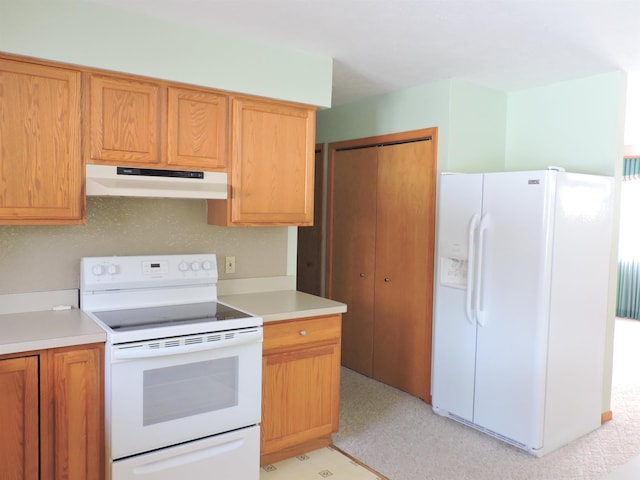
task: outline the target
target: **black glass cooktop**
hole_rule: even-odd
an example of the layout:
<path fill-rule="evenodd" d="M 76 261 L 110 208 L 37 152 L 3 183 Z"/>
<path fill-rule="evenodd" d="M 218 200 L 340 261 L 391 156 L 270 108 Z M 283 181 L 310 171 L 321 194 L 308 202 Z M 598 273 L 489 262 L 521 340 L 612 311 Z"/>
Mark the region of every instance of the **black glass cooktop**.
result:
<path fill-rule="evenodd" d="M 115 331 L 128 331 L 189 324 L 228 320 L 251 317 L 252 316 L 228 306 L 215 302 L 189 304 L 129 309 L 96 312 L 92 312 L 96 318 Z"/>

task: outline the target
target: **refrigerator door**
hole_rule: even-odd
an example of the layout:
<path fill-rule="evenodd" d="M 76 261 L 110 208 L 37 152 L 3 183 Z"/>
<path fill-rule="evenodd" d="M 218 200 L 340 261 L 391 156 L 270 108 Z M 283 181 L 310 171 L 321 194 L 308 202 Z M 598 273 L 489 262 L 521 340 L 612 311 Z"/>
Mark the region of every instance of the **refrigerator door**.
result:
<path fill-rule="evenodd" d="M 479 265 L 478 324 L 476 366 L 474 423 L 532 448 L 539 448 L 543 441 L 544 407 L 550 278 L 555 172 L 544 171 L 485 173 L 480 242 L 482 246 Z"/>
<path fill-rule="evenodd" d="M 432 366 L 432 405 L 436 411 L 449 412 L 468 421 L 472 420 L 473 410 L 475 361 L 476 325 L 472 311 L 470 319 L 467 310 L 468 300 L 474 293 L 467 288 L 470 256 L 470 229 L 480 218 L 482 199 L 482 174 L 443 174 L 440 178 L 438 210 L 438 230 L 436 244 L 436 266 Z"/>

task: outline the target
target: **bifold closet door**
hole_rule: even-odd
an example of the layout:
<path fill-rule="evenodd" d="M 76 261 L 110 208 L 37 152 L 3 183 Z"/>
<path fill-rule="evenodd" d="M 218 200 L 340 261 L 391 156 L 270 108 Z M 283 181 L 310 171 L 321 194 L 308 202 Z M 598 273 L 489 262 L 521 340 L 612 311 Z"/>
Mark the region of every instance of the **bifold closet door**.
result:
<path fill-rule="evenodd" d="M 428 401 L 430 387 L 431 327 L 433 271 L 435 160 L 435 143 L 431 139 L 383 146 L 377 149 L 378 159 L 376 225 L 376 258 L 375 263 L 373 373 L 374 378 Z"/>
<path fill-rule="evenodd" d="M 418 141 L 336 151 L 331 169 L 331 182 L 328 290 L 330 298 L 346 303 L 348 312 L 343 316 L 342 365 L 428 401 L 430 392 L 431 332 L 435 186 L 435 142 L 431 139 Z"/>
<path fill-rule="evenodd" d="M 376 213 L 377 160 L 376 147 L 337 151 L 330 170 L 331 194 L 329 210 L 330 235 L 329 242 L 330 255 L 328 277 L 329 283 L 328 287 L 330 298 L 347 303 L 347 312 L 343 314 L 342 331 L 342 349 L 341 353 L 342 365 L 368 376 L 373 376 L 373 325 Z"/>

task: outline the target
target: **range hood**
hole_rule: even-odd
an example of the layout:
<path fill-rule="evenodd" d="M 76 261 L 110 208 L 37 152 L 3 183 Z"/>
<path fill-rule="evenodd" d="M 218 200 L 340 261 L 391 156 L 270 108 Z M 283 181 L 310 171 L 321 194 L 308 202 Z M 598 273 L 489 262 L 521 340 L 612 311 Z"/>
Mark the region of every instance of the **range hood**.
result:
<path fill-rule="evenodd" d="M 227 199 L 227 174 L 222 172 L 212 172 L 177 170 L 152 169 L 132 167 L 122 167 L 90 164 L 86 166 L 86 196 L 156 197 L 173 198 L 223 199 Z"/>

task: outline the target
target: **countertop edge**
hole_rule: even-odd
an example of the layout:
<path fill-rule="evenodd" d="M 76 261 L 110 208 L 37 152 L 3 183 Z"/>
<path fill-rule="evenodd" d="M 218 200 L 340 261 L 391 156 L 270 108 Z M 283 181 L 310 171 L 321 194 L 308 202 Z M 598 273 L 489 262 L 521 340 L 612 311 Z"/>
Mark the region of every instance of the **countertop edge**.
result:
<path fill-rule="evenodd" d="M 35 351 L 107 342 L 107 334 L 99 325 L 77 308 L 71 308 L 67 310 L 57 311 L 47 310 L 6 314 L 0 315 L 0 355 L 20 354 Z"/>
<path fill-rule="evenodd" d="M 302 318 L 340 314 L 346 312 L 346 308 L 340 307 L 330 307 L 326 308 L 321 308 L 310 310 L 304 310 L 291 312 L 281 313 L 262 315 L 263 321 L 265 323 Z"/>
<path fill-rule="evenodd" d="M 95 333 L 93 334 L 81 335 L 70 337 L 60 337 L 56 338 L 27 341 L 0 345 L 0 355 L 22 354 L 34 351 L 68 347 L 82 345 L 86 345 L 96 343 L 106 343 L 106 333 Z"/>

